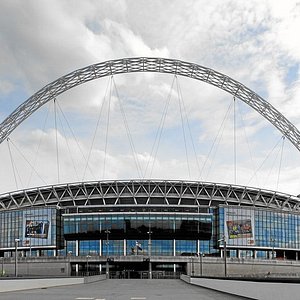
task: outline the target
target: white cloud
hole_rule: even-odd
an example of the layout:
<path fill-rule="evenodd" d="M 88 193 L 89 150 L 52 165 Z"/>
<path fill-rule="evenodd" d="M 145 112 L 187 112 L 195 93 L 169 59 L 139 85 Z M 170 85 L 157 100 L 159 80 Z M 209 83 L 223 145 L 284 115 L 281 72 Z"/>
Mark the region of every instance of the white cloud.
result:
<path fill-rule="evenodd" d="M 296 35 L 300 24 L 300 8 L 296 1 L 222 1 L 82 1 L 72 5 L 67 1 L 0 1 L 0 41 L 2 46 L 0 50 L 0 93 L 8 95 L 13 91 L 15 82 L 27 88 L 27 94 L 20 95 L 19 104 L 40 88 L 61 76 L 78 68 L 110 59 L 135 56 L 156 56 L 176 58 L 201 64 L 227 74 L 248 86 L 269 101 L 296 124 L 300 124 L 299 106 L 300 86 L 299 70 L 295 72 L 300 62 L 300 43 Z M 188 177 L 177 95 L 174 89 L 157 158 L 151 152 L 154 138 L 170 89 L 173 76 L 130 74 L 122 76 L 114 76 L 141 164 L 144 169 L 148 161 L 155 161 L 153 177 L 179 178 L 183 179 Z M 232 97 L 209 85 L 186 79 L 178 78 L 185 103 L 199 155 L 204 160 L 216 135 Z M 79 142 L 85 154 L 88 154 L 100 106 L 103 101 L 108 80 L 100 79 L 66 92 L 57 99 L 78 137 Z M 115 91 L 112 97 L 106 171 L 105 178 L 124 178 L 137 175 L 117 97 Z M 36 112 L 36 117 L 22 125 L 12 137 L 34 162 L 30 149 L 37 146 L 41 134 L 45 136 L 39 160 L 41 171 L 49 183 L 56 181 L 57 171 L 53 164 L 51 171 L 43 172 L 48 161 L 56 162 L 53 123 L 53 111 L 44 131 L 32 131 L 34 127 L 41 128 L 45 117 Z M 245 131 L 250 140 L 256 164 L 263 159 L 268 147 L 275 144 L 280 135 L 260 116 L 252 110 L 243 109 L 244 128 L 239 118 L 236 134 L 240 142 L 239 152 L 248 153 Z M 233 182 L 232 169 L 233 117 L 231 113 L 226 122 L 213 170 L 208 180 Z M 96 139 L 91 161 L 96 178 L 87 172 L 87 179 L 101 179 L 104 156 L 105 121 L 108 117 L 106 99 L 103 117 Z M 61 176 L 68 181 L 76 180 L 68 147 L 63 136 L 63 129 L 58 121 L 60 151 L 63 158 Z M 282 174 L 282 184 L 278 185 L 282 190 L 295 192 L 299 188 L 296 177 L 299 172 L 290 168 L 293 163 L 289 161 Z M 67 129 L 68 125 L 64 123 L 71 149 L 78 149 L 73 153 L 78 171 L 85 168 L 78 146 Z M 239 182 L 247 185 L 251 168 L 248 155 L 244 155 L 246 160 L 240 163 Z M 2 191 L 13 189 L 13 179 L 3 175 Z M 19 165 L 21 176 L 27 176 L 26 163 L 15 153 Z M 5 169 L 10 170 L 9 154 L 1 144 Z M 197 179 L 198 174 L 193 157 L 192 177 Z M 1 102 L 5 106 L 9 98 L 4 96 Z M 42 184 L 37 177 L 31 184 Z M 266 177 L 271 166 L 261 173 Z M 189 151 L 193 153 L 190 139 L 188 140 Z M 272 183 L 265 186 L 274 186 L 275 176 Z M 295 71 L 291 77 L 290 67 Z"/>

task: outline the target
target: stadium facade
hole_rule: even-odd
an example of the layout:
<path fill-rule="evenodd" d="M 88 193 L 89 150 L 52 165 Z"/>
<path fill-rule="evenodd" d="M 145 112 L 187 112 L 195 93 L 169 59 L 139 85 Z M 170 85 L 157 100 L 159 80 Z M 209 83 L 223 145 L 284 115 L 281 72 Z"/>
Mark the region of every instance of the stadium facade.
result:
<path fill-rule="evenodd" d="M 35 188 L 0 195 L 0 256 L 8 258 L 18 254 L 24 257 L 65 257 L 71 261 L 73 257 L 86 257 L 87 270 L 90 257 L 102 267 L 103 262 L 116 258 L 134 258 L 136 262 L 141 257 L 159 257 L 161 267 L 172 257 L 210 257 L 239 258 L 285 259 L 298 260 L 300 249 L 300 233 L 299 198 L 278 192 L 233 185 L 199 182 L 174 181 L 137 180 L 119 181 L 84 182 Z M 22 104 L 0 124 L 0 144 L 9 136 L 11 132 L 39 108 L 66 91 L 89 81 L 119 74 L 143 72 L 152 72 L 178 75 L 204 82 L 219 88 L 247 104 L 277 128 L 296 148 L 300 150 L 300 131 L 268 102 L 246 86 L 224 74 L 197 64 L 171 59 L 147 57 L 136 57 L 108 61 L 88 66 L 74 71 L 48 84 L 29 98 Z M 77 270 L 80 264 L 75 262 Z"/>
<path fill-rule="evenodd" d="M 0 256 L 13 257 L 15 253 L 15 247 L 17 241 L 19 254 L 24 257 L 35 256 L 83 256 L 87 257 L 140 256 L 146 257 L 153 256 L 169 257 L 173 256 L 223 256 L 224 246 L 228 257 L 243 258 L 286 259 L 298 260 L 300 252 L 300 231 L 299 198 L 287 194 L 241 186 L 200 182 L 139 180 L 111 181 L 86 182 L 29 189 L 0 195 Z"/>

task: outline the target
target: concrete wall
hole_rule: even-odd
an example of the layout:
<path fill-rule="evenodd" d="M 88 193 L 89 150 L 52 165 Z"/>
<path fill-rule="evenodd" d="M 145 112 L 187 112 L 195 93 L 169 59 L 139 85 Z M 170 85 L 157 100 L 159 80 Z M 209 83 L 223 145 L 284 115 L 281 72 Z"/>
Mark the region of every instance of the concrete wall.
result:
<path fill-rule="evenodd" d="M 242 259 L 227 259 L 227 272 L 228 276 L 238 277 L 239 276 L 252 276 L 265 277 L 280 276 L 284 277 L 293 276 L 300 276 L 300 261 L 296 261 L 264 260 L 260 260 L 250 259 L 246 260 Z M 202 264 L 202 275 L 201 272 L 201 265 L 200 258 L 197 257 L 190 259 L 187 265 L 187 274 L 189 275 L 216 276 L 224 276 L 224 271 L 225 267 L 224 264 L 224 260 L 220 258 L 211 258 L 203 259 Z"/>
<path fill-rule="evenodd" d="M 0 293 L 3 292 L 32 289 L 59 286 L 79 284 L 86 284 L 99 281 L 106 280 L 106 275 L 97 275 L 99 276 L 80 277 L 82 278 L 77 277 L 67 278 L 49 278 L 39 279 L 41 278 L 35 279 L 12 279 L 4 278 L 0 279 Z"/>
<path fill-rule="evenodd" d="M 300 292 L 300 285 L 296 283 L 282 283 L 260 282 L 247 281 L 229 280 L 212 279 L 204 278 L 192 278 L 182 274 L 181 279 L 191 284 L 224 292 L 240 296 L 247 297 L 251 299 L 268 300 L 298 299 Z"/>
<path fill-rule="evenodd" d="M 21 290 L 25 290 L 39 288 L 68 285 L 79 284 L 84 283 L 84 278 L 53 278 L 49 279 L 1 279 L 0 282 L 0 292 L 5 292 Z"/>
<path fill-rule="evenodd" d="M 19 276 L 69 276 L 71 271 L 69 263 L 65 262 L 64 260 L 60 261 L 52 261 L 48 260 L 42 261 L 44 260 L 33 262 L 35 261 L 18 260 L 18 272 Z M 7 261 L 3 264 L 4 275 L 9 276 L 14 276 L 15 272 L 15 264 L 13 260 Z M 1 264 L 0 266 L 1 270 L 2 268 Z"/>
<path fill-rule="evenodd" d="M 227 270 L 228 276 L 253 276 L 266 277 L 279 276 L 283 277 L 290 276 L 300 276 L 300 261 L 259 260 L 251 259 L 246 260 L 242 259 L 231 259 L 229 258 L 227 262 Z M 18 261 L 19 276 L 60 276 L 65 277 L 70 275 L 70 263 L 75 264 L 86 264 L 86 257 L 71 257 L 67 258 L 61 257 L 41 257 L 37 258 L 20 258 Z M 153 256 L 150 260 L 154 263 L 175 263 L 187 266 L 186 270 L 188 275 L 201 275 L 201 263 L 199 257 L 173 257 Z M 202 261 L 202 276 L 224 276 L 224 260 L 220 258 L 204 257 Z M 14 259 L 3 259 L 0 263 L 0 273 L 2 268 L 2 262 L 3 260 L 3 269 L 6 276 L 14 276 L 14 267 L 15 269 Z M 143 256 L 131 256 L 129 257 L 114 257 L 114 263 L 123 262 L 143 262 Z M 94 256 L 89 259 L 89 263 L 94 264 L 105 263 L 105 257 Z"/>
<path fill-rule="evenodd" d="M 106 274 L 102 275 L 98 275 L 94 276 L 84 277 L 84 283 L 86 284 L 95 282 L 99 281 L 106 280 Z"/>

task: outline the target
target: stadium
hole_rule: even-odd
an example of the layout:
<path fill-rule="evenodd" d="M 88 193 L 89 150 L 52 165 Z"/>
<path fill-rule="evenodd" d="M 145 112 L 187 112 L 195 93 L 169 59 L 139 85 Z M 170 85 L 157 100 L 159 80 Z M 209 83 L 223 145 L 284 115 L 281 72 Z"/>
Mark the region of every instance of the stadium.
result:
<path fill-rule="evenodd" d="M 0 255 L 2 259 L 2 273 L 4 262 L 8 271 L 20 263 L 44 264 L 52 262 L 56 273 L 71 274 L 98 272 L 120 276 L 149 276 L 162 274 L 197 273 L 202 275 L 203 262 L 219 265 L 214 274 L 221 274 L 225 259 L 225 277 L 227 273 L 226 259 L 231 259 L 231 263 L 245 261 L 279 261 L 298 262 L 300 249 L 300 231 L 299 198 L 288 194 L 245 186 L 197 181 L 155 180 L 136 179 L 132 180 L 92 181 L 44 186 L 11 192 L 0 195 Z M 34 111 L 51 99 L 64 91 L 87 81 L 109 75 L 130 72 L 162 72 L 181 75 L 210 83 L 234 95 L 262 114 L 299 149 L 299 131 L 267 102 L 246 87 L 230 78 L 217 72 L 197 65 L 170 59 L 134 58 L 106 62 L 79 70 L 69 74 L 48 85 L 31 97 L 1 124 L 1 143 L 25 119 Z"/>

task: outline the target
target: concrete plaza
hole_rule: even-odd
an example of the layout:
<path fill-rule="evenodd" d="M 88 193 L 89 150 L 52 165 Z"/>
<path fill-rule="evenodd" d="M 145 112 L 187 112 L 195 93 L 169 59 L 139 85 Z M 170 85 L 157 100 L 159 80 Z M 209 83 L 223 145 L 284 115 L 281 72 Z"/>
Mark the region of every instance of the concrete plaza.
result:
<path fill-rule="evenodd" d="M 138 300 L 157 300 L 155 299 L 165 300 L 169 299 L 176 300 L 194 300 L 196 299 L 211 300 L 247 299 L 246 298 L 234 296 L 187 284 L 180 280 L 147 280 L 135 279 L 128 280 L 108 280 L 87 284 L 82 284 L 69 286 L 48 288 L 37 289 L 15 292 L 1 293 L 1 300 L 22 300 L 26 299 L 35 300 L 57 300 L 61 299 L 68 300 Z"/>

